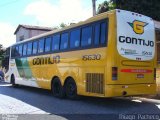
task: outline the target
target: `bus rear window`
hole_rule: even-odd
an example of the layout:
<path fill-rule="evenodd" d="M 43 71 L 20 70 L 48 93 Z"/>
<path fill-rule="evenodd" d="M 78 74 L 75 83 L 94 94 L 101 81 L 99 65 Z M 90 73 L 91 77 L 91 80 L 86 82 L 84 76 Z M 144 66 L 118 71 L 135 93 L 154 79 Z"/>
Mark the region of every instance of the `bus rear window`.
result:
<path fill-rule="evenodd" d="M 155 32 L 154 21 L 149 17 L 145 16 L 139 17 L 132 14 L 128 11 L 121 10 L 121 12 L 117 11 L 116 10 L 117 24 L 117 47 L 118 53 L 123 57 L 132 60 L 140 61 L 151 60 L 154 58 L 155 54 L 155 44 L 156 46 L 155 37 Z"/>

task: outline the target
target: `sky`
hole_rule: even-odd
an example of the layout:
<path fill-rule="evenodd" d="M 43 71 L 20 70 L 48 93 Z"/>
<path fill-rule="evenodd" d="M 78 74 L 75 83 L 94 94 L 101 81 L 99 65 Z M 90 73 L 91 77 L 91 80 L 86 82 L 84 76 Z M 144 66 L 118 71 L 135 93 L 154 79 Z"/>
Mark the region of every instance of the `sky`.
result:
<path fill-rule="evenodd" d="M 50 27 L 54 27 L 59 26 L 62 22 L 66 24 L 72 23 L 76 23 L 80 21 L 90 18 L 88 17 L 92 17 L 92 0 L 0 0 L 0 45 L 1 43 L 4 47 L 8 47 L 16 42 L 16 37 L 14 33 L 19 24 L 34 25 Z M 97 6 L 105 0 L 97 0 L 96 2 Z"/>

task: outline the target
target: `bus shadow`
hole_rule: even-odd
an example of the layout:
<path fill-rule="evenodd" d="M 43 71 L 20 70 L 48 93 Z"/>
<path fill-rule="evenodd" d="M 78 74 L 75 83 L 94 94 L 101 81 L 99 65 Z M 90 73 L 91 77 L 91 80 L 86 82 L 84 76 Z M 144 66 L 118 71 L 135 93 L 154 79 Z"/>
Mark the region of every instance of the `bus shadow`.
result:
<path fill-rule="evenodd" d="M 23 86 L 18 86 L 20 87 L 15 88 L 6 84 L 6 86 L 3 86 L 3 89 L 0 85 L 0 94 L 2 94 L 22 101 L 30 105 L 40 109 L 46 112 L 47 113 L 54 114 L 66 117 L 67 118 L 72 117 L 67 115 L 82 115 L 91 114 L 95 115 L 104 114 L 122 114 L 120 113 L 127 114 L 160 114 L 160 111 L 156 104 L 147 102 L 139 101 L 132 101 L 131 99 L 119 98 L 105 98 L 87 97 L 81 96 L 79 100 L 78 100 L 59 99 L 54 97 L 53 96 L 51 92 L 52 91 L 35 88 Z"/>

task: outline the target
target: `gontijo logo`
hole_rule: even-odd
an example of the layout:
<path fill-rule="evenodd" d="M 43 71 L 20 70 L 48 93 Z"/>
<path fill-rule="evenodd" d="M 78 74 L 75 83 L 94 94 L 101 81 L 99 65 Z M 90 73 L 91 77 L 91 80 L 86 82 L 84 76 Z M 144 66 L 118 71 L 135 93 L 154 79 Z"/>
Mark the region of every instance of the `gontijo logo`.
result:
<path fill-rule="evenodd" d="M 147 38 L 148 37 L 144 38 L 134 37 L 128 36 L 127 34 L 125 35 L 120 35 L 119 37 L 119 41 L 120 43 L 131 44 L 145 46 L 154 47 L 154 41 Z M 132 27 L 134 32 L 137 34 L 143 34 L 144 32 L 144 27 L 148 25 L 148 23 L 137 20 L 134 20 L 132 23 L 128 22 L 127 23 Z"/>
<path fill-rule="evenodd" d="M 144 27 L 148 25 L 149 24 L 138 20 L 134 20 L 132 23 L 128 22 L 128 24 L 132 27 L 134 32 L 137 34 L 143 34 L 144 32 Z"/>

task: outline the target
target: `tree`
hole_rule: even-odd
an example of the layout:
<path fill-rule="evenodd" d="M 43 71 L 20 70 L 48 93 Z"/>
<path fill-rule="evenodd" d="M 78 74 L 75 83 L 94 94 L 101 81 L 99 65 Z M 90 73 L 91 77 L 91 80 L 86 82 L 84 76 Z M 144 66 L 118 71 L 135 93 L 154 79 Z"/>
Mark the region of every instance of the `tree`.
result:
<path fill-rule="evenodd" d="M 1 63 L 4 56 L 5 50 L 6 49 L 4 49 L 2 44 L 0 44 L 0 65 L 1 67 Z"/>
<path fill-rule="evenodd" d="M 67 26 L 66 24 L 62 22 L 60 25 L 60 28 L 63 28 Z"/>
<path fill-rule="evenodd" d="M 115 1 L 116 5 L 116 8 L 121 9 L 122 9 L 135 12 L 148 16 L 149 16 L 154 19 L 156 20 L 160 20 L 160 0 L 117 0 Z"/>
<path fill-rule="evenodd" d="M 105 1 L 101 4 L 99 5 L 98 10 L 98 14 L 104 12 L 109 11 L 107 10 L 117 9 L 121 9 L 130 11 L 139 13 L 150 17 L 156 20 L 160 20 L 160 0 L 110 0 L 109 2 Z"/>
<path fill-rule="evenodd" d="M 0 46 L 0 57 L 4 51 L 3 45 L 1 43 Z"/>
<path fill-rule="evenodd" d="M 0 49 L 1 51 L 3 47 L 1 43 L 0 45 Z"/>
<path fill-rule="evenodd" d="M 5 49 L 4 49 L 2 44 L 0 44 L 0 60 L 2 58 L 5 52 Z"/>
<path fill-rule="evenodd" d="M 111 10 L 115 9 L 116 5 L 115 4 L 112 0 L 108 1 L 104 1 L 103 3 L 99 4 L 98 9 L 97 15 L 98 14 Z"/>

